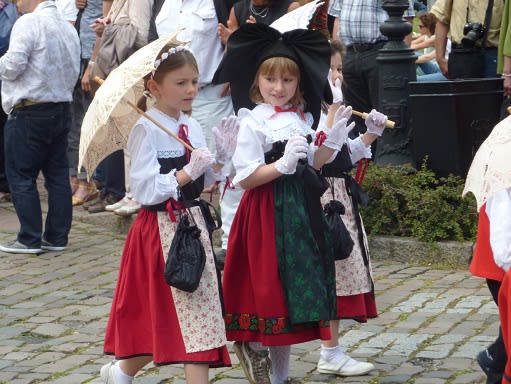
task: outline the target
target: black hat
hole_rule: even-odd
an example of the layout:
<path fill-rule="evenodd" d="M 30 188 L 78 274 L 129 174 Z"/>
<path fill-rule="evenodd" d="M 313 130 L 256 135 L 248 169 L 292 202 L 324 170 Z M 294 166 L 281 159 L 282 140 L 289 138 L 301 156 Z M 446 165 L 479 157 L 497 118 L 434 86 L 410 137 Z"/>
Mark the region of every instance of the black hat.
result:
<path fill-rule="evenodd" d="M 305 111 L 312 113 L 314 120 L 313 129 L 317 126 L 321 111 L 321 101 L 325 100 L 329 105 L 332 101 L 331 91 L 327 82 L 331 53 L 330 44 L 321 32 L 304 29 L 296 29 L 288 32 L 282 33 L 271 27 L 261 23 L 246 23 L 232 33 L 228 41 L 226 52 L 213 78 L 215 84 L 230 82 L 231 88 L 231 93 L 235 110 L 243 107 L 251 108 L 255 105 L 250 99 L 249 91 L 261 62 L 272 57 L 286 57 L 296 62 L 300 70 L 300 87 L 303 93 L 305 101 Z"/>

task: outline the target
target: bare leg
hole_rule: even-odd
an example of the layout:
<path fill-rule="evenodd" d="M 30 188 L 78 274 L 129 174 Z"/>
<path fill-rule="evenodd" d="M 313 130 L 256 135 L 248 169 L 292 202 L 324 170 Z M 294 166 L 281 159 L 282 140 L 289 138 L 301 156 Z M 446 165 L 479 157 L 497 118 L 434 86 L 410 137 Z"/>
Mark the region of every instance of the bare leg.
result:
<path fill-rule="evenodd" d="M 209 364 L 185 364 L 184 366 L 186 381 L 189 384 L 208 384 L 208 379 Z"/>
<path fill-rule="evenodd" d="M 331 339 L 327 341 L 323 341 L 323 345 L 327 348 L 331 348 L 335 347 L 339 345 L 339 329 L 340 321 L 338 320 L 330 320 Z"/>
<path fill-rule="evenodd" d="M 119 360 L 119 366 L 123 372 L 127 375 L 131 376 L 135 376 L 137 372 L 152 361 L 152 356 L 138 356 L 140 357 L 135 357 L 127 359 Z"/>

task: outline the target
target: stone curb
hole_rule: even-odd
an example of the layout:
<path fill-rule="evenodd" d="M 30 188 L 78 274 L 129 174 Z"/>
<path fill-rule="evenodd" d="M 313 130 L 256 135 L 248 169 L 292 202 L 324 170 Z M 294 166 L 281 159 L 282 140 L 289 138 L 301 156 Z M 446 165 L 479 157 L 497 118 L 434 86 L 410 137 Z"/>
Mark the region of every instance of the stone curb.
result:
<path fill-rule="evenodd" d="M 460 242 L 450 241 L 431 243 L 425 243 L 413 238 L 406 238 L 391 236 L 370 236 L 368 240 L 371 258 L 374 261 L 389 261 L 407 263 L 415 265 L 434 266 L 445 268 L 466 269 L 472 253 L 472 242 Z M 113 231 L 122 234 L 126 234 L 136 216 L 128 217 L 123 217 L 110 213 L 90 214 L 86 213 L 82 215 L 75 215 L 74 219 L 88 224 L 97 225 L 102 227 L 109 228 Z M 213 236 L 213 240 L 215 248 L 220 248 L 220 243 L 221 231 L 216 231 Z"/>
<path fill-rule="evenodd" d="M 413 238 L 407 238 L 388 236 L 371 236 L 368 240 L 372 260 L 376 260 L 380 261 L 387 260 L 391 260 L 395 262 L 399 262 L 429 266 L 433 265 L 459 269 L 467 269 L 468 264 L 472 254 L 472 248 L 473 244 L 470 242 L 460 242 L 450 241 L 430 243 L 421 242 Z"/>

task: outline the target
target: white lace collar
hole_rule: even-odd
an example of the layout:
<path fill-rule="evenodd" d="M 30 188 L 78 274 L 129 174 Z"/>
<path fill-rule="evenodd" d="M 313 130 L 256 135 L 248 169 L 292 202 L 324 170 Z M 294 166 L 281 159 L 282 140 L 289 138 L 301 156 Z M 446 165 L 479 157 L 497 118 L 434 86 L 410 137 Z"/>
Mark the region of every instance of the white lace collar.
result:
<path fill-rule="evenodd" d="M 294 136 L 299 136 L 314 135 L 315 131 L 311 129 L 313 119 L 311 113 L 304 113 L 304 120 L 298 112 L 276 112 L 273 106 L 269 104 L 258 104 L 253 110 L 241 109 L 238 114 L 240 119 L 248 117 L 255 121 L 254 129 L 260 130 L 268 137 L 270 142 L 284 141 Z"/>

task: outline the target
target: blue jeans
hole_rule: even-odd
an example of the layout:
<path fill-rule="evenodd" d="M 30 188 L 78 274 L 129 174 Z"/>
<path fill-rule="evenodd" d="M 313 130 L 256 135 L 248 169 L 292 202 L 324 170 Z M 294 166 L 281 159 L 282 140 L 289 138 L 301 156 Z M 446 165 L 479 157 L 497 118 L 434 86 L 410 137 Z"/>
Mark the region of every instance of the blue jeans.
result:
<path fill-rule="evenodd" d="M 63 102 L 61 103 L 44 103 L 13 110 L 9 115 L 5 128 L 5 144 L 6 172 L 10 187 L 12 200 L 20 223 L 20 230 L 16 239 L 21 243 L 32 248 L 39 248 L 41 244 L 41 237 L 56 246 L 63 246 L 67 245 L 72 219 L 71 191 L 68 177 L 69 169 L 67 157 L 67 138 L 71 123 L 71 103 Z M 44 233 L 42 231 L 42 215 L 39 194 L 37 189 L 36 180 L 41 170 L 45 180 L 45 187 L 48 192 L 48 213 L 46 219 Z"/>
<path fill-rule="evenodd" d="M 424 75 L 440 72 L 440 69 L 437 63 L 429 60 L 428 62 L 426 62 L 418 64 L 417 65 L 422 71 Z"/>
<path fill-rule="evenodd" d="M 484 78 L 494 78 L 499 77 L 496 72 L 497 68 L 497 52 L 498 52 L 497 48 L 487 48 L 485 51 L 485 64 L 484 75 L 483 73 Z"/>

